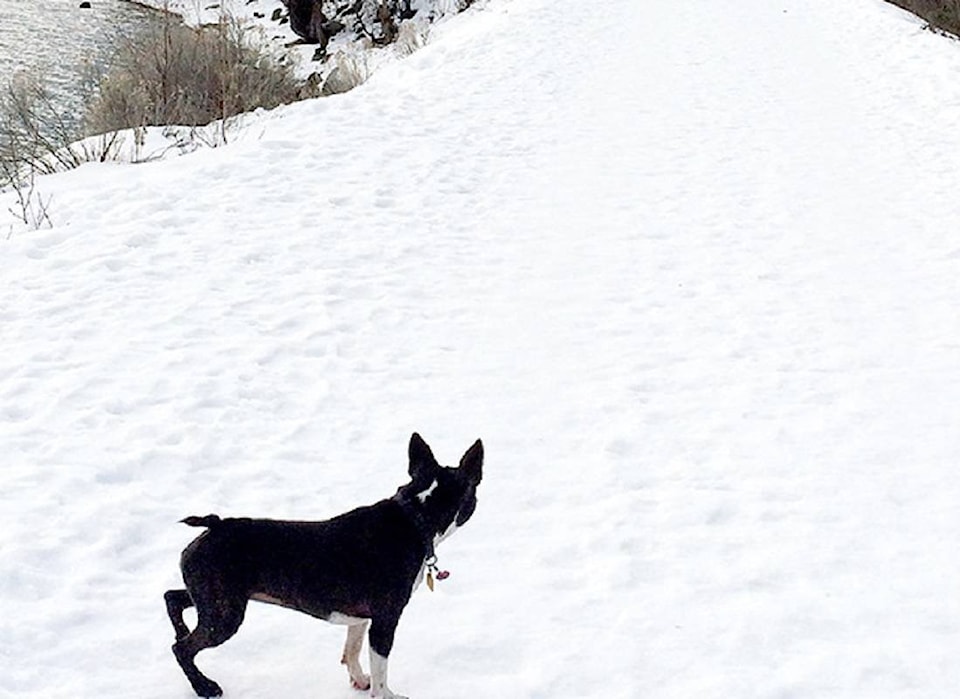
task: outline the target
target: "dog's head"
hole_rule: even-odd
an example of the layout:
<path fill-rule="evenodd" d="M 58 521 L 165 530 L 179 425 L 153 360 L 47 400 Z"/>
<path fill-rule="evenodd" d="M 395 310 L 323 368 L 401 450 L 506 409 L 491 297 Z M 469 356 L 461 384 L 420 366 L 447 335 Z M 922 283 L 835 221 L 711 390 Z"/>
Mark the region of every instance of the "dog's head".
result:
<path fill-rule="evenodd" d="M 412 481 L 400 489 L 399 496 L 418 509 L 435 530 L 438 540 L 444 539 L 469 520 L 475 509 L 477 502 L 476 490 L 482 477 L 483 445 L 479 439 L 468 449 L 461 459 L 458 467 L 445 467 L 438 464 L 430 448 L 418 433 L 413 433 L 409 446 L 409 473 Z"/>

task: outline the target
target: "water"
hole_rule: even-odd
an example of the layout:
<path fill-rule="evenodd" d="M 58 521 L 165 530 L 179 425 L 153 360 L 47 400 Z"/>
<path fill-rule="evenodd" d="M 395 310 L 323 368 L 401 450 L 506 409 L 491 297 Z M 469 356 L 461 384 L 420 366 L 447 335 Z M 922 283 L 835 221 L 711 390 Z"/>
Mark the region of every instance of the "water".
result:
<path fill-rule="evenodd" d="M 79 9 L 80 0 L 0 0 L 0 89 L 5 89 L 13 76 L 22 73 L 35 73 L 41 76 L 49 88 L 67 123 L 78 127 L 82 120 L 84 92 L 89 89 L 90 78 L 101 70 L 119 43 L 126 37 L 132 37 L 149 22 L 158 20 L 157 14 L 123 0 L 91 0 L 91 9 Z"/>

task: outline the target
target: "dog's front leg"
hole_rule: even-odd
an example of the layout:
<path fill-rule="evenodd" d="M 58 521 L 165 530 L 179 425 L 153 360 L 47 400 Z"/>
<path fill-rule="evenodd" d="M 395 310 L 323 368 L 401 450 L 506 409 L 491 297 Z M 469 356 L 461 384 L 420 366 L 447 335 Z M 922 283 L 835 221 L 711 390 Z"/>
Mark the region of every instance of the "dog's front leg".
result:
<path fill-rule="evenodd" d="M 368 627 L 370 621 L 365 621 L 348 626 L 347 636 L 341 662 L 346 666 L 354 689 L 366 690 L 371 688 L 370 676 L 363 673 L 359 660 L 360 651 L 362 647 L 364 634 Z"/>
<path fill-rule="evenodd" d="M 387 675 L 388 657 L 381 655 L 371 648 L 371 697 L 375 699 L 408 699 L 406 697 L 396 694 L 390 690 L 387 684 Z"/>
<path fill-rule="evenodd" d="M 387 618 L 375 617 L 372 621 L 369 634 L 371 665 L 371 696 L 375 699 L 408 699 L 389 690 L 387 683 L 387 675 L 388 657 L 392 648 L 396 626 L 399 616 Z"/>

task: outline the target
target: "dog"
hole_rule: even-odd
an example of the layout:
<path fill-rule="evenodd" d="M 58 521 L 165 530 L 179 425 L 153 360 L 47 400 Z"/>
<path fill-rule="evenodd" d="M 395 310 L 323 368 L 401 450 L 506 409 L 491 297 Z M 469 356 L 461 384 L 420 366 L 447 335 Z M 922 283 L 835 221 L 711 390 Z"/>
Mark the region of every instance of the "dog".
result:
<path fill-rule="evenodd" d="M 440 580 L 447 574 L 437 569 L 435 547 L 471 518 L 477 503 L 476 491 L 482 477 L 483 445 L 479 439 L 464 454 L 457 468 L 439 466 L 426 442 L 415 432 L 408 445 L 410 482 L 400 487 L 394 496 L 325 521 L 289 521 L 243 518 L 189 517 L 182 521 L 188 525 L 207 528 L 182 551 L 181 567 L 185 588 L 165 592 L 166 608 L 175 631 L 174 655 L 198 697 L 221 697 L 221 686 L 200 672 L 193 660 L 199 651 L 222 644 L 239 630 L 249 600 L 279 605 L 348 627 L 341 664 L 345 664 L 353 687 L 367 691 L 378 699 L 406 699 L 393 693 L 387 686 L 388 659 L 401 613 L 424 576 L 432 590 L 434 572 Z M 359 660 L 364 634 L 369 630 L 370 676 L 363 673 Z M 198 625 L 191 632 L 184 623 L 183 611 L 195 605 Z"/>

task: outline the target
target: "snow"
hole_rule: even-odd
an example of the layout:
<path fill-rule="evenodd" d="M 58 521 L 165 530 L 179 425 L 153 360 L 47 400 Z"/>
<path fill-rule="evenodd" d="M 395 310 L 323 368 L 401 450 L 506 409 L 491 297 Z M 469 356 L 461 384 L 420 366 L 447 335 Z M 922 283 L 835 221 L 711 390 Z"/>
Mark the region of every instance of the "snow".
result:
<path fill-rule="evenodd" d="M 487 449 L 477 513 L 437 554 L 450 579 L 418 591 L 401 621 L 390 665 L 391 686 L 415 698 L 953 697 L 960 682 L 960 577 L 957 457 L 960 452 L 960 245 L 954 175 L 960 168 L 960 47 L 879 0 L 741 0 L 736 3 L 607 1 L 603 13 L 579 1 L 489 0 L 438 25 L 423 51 L 387 65 L 356 91 L 253 115 L 230 144 L 144 164 L 98 163 L 36 181 L 54 227 L 30 231 L 10 217 L 0 247 L 0 445 L 0 697 L 190 697 L 190 689 L 168 649 L 173 640 L 161 593 L 178 585 L 178 552 L 197 533 L 176 522 L 191 513 L 319 519 L 391 495 L 406 477 L 406 440 L 417 429 L 449 465 L 479 436 Z M 344 630 L 280 609 L 252 604 L 239 635 L 197 661 L 233 697 L 356 697 L 339 662 Z"/>

